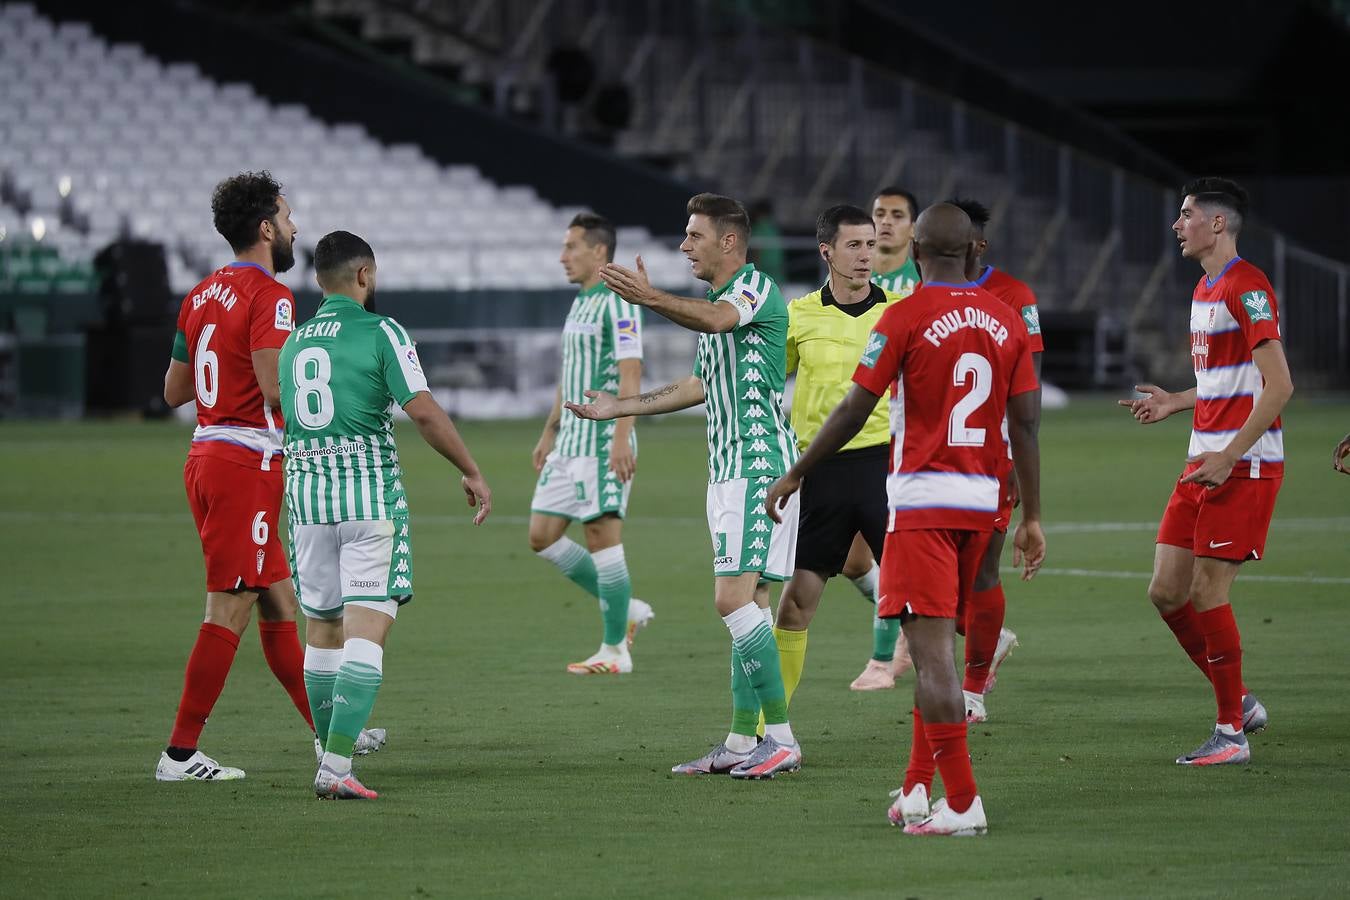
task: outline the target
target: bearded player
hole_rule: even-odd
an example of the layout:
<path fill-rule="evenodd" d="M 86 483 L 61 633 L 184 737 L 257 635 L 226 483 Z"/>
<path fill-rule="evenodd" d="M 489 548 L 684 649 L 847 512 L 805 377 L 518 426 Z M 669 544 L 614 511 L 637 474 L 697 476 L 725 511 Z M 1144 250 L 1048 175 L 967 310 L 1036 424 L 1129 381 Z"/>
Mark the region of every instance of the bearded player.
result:
<path fill-rule="evenodd" d="M 243 779 L 244 770 L 219 764 L 198 749 L 198 739 L 223 688 L 254 605 L 258 607 L 260 640 L 267 663 L 312 731 L 314 727 L 305 690 L 302 650 L 296 628 L 297 602 L 287 558 L 277 534 L 282 494 L 282 433 L 277 366 L 278 350 L 294 328 L 294 295 L 274 278 L 293 267 L 296 229 L 280 185 L 266 172 L 246 172 L 219 183 L 212 197 L 213 224 L 235 253 L 236 260 L 203 280 L 184 298 L 164 389 L 165 400 L 172 408 L 196 400 L 197 422 L 184 472 L 185 487 L 204 552 L 207 586 L 206 613 L 186 667 L 183 690 L 169 743 L 159 759 L 155 775 L 159 781 L 202 781 Z M 361 737 L 364 753 L 383 744 L 383 731 L 374 729 Z"/>

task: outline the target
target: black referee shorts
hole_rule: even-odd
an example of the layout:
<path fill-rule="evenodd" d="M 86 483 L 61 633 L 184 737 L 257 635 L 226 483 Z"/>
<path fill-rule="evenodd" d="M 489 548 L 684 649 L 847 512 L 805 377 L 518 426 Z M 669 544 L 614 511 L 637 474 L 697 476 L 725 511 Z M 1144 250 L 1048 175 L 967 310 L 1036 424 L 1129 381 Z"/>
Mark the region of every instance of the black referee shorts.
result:
<path fill-rule="evenodd" d="M 885 537 L 888 514 L 886 488 L 889 446 L 880 445 L 841 452 L 819 464 L 802 483 L 795 567 L 816 572 L 829 577 L 839 574 L 842 570 L 855 535 L 861 532 L 876 559 L 880 560 Z"/>

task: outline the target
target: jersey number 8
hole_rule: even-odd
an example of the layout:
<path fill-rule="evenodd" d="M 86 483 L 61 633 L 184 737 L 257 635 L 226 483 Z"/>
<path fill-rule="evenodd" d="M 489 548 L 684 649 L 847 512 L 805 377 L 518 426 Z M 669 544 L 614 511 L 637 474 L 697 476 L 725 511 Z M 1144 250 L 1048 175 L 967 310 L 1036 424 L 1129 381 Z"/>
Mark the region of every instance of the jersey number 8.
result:
<path fill-rule="evenodd" d="M 334 399 L 330 384 L 332 365 L 328 352 L 324 348 L 310 347 L 300 351 L 294 358 L 294 376 L 296 390 L 294 406 L 296 417 L 305 428 L 312 430 L 322 429 L 331 423 L 334 415 Z"/>

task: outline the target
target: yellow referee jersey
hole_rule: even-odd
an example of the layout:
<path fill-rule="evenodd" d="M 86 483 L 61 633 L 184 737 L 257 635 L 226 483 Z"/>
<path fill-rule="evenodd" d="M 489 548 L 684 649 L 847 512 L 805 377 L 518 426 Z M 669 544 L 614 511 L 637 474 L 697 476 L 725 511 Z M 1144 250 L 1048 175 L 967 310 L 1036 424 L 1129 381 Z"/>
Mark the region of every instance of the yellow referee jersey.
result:
<path fill-rule="evenodd" d="M 869 297 L 855 304 L 840 306 L 833 300 L 828 283 L 821 289 L 793 300 L 788 306 L 787 371 L 798 373 L 790 418 L 801 448 L 805 448 L 816 435 L 827 417 L 853 385 L 852 378 L 871 331 L 889 304 L 901 300 L 903 296 L 873 285 Z M 848 450 L 887 444 L 890 438 L 887 400 L 882 398 L 860 432 L 841 449 Z"/>

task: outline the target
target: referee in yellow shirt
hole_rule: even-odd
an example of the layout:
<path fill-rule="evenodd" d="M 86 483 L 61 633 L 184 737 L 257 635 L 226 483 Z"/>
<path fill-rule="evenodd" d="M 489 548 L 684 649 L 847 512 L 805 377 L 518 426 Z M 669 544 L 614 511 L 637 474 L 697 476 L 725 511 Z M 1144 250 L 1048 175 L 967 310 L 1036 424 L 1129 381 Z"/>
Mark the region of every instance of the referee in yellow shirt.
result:
<path fill-rule="evenodd" d="M 803 484 L 795 572 L 780 596 L 775 634 L 780 652 L 784 683 L 789 700 L 804 668 L 808 626 L 817 608 L 827 580 L 847 569 L 862 593 L 875 603 L 877 575 L 875 560 L 880 558 L 887 524 L 886 478 L 890 433 L 887 403 L 882 399 L 862 430 L 832 459 L 818 467 Z M 871 283 L 876 234 L 872 217 L 859 207 L 844 205 L 829 208 L 817 218 L 818 248 L 830 272 L 824 287 L 790 302 L 786 369 L 798 373 L 790 418 L 801 448 L 807 446 L 852 385 L 852 376 L 874 326 L 889 305 L 902 297 Z M 896 641 L 892 634 L 885 661 L 872 660 L 858 681 L 873 675 L 873 685 L 856 689 L 893 687 L 890 658 Z"/>

